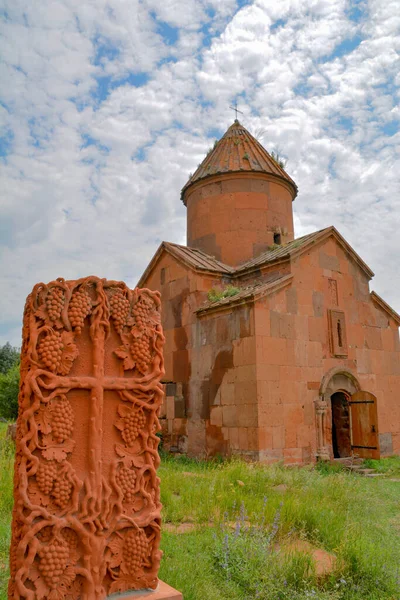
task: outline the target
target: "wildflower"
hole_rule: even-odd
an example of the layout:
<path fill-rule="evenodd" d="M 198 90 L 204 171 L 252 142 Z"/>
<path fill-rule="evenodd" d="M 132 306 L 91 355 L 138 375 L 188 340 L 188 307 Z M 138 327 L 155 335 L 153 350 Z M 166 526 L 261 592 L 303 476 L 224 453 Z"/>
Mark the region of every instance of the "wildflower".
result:
<path fill-rule="evenodd" d="M 236 538 L 240 535 L 240 522 L 238 521 L 237 520 L 235 530 L 235 534 L 234 534 Z"/>

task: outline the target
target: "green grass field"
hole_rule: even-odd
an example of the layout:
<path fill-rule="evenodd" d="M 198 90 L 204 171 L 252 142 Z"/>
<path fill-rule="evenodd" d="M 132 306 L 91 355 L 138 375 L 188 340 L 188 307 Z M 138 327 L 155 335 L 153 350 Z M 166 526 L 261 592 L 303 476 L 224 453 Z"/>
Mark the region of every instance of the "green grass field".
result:
<path fill-rule="evenodd" d="M 309 598 L 339 600 L 400 600 L 400 480 L 400 460 L 395 457 L 373 463 L 383 474 L 382 478 L 369 479 L 327 466 L 301 468 L 267 467 L 235 461 L 205 463 L 182 458 L 165 457 L 159 472 L 161 479 L 164 531 L 162 540 L 163 558 L 159 577 L 183 592 L 185 600 L 300 600 Z M 7 560 L 12 502 L 12 447 L 4 440 L 5 426 L 0 425 L 1 482 L 0 487 L 0 563 L 1 575 L 0 600 L 6 600 Z M 319 573 L 311 553 L 298 550 L 298 540 L 308 548 L 323 550 L 336 557 L 329 573 Z"/>

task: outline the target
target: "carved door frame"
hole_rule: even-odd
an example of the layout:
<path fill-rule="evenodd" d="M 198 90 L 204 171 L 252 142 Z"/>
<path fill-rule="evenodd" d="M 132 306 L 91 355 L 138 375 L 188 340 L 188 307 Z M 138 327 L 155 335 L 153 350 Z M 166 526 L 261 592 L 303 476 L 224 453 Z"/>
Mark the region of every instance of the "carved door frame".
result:
<path fill-rule="evenodd" d="M 327 417 L 330 413 L 331 407 L 331 396 L 336 392 L 344 392 L 346 395 L 351 396 L 362 389 L 356 376 L 348 368 L 339 366 L 333 368 L 326 373 L 322 380 L 318 397 L 315 401 L 316 417 L 317 448 L 316 453 L 317 460 L 330 460 L 333 456 L 333 451 L 332 444 L 328 443 L 326 432 L 328 427 Z"/>

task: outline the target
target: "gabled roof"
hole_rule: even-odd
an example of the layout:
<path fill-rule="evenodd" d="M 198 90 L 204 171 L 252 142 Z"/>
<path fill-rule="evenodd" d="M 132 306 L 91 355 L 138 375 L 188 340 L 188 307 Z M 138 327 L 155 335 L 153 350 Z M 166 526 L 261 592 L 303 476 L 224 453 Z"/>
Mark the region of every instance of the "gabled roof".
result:
<path fill-rule="evenodd" d="M 370 295 L 372 300 L 385 312 L 399 325 L 400 325 L 400 315 L 388 304 L 375 292 L 373 290 Z"/>
<path fill-rule="evenodd" d="M 164 251 L 175 257 L 178 261 L 195 270 L 201 272 L 223 275 L 230 275 L 234 273 L 235 268 L 221 262 L 198 249 L 163 241 L 160 245 L 137 284 L 139 288 L 153 269 Z"/>
<path fill-rule="evenodd" d="M 266 150 L 236 119 L 215 146 L 208 154 L 182 189 L 181 198 L 185 202 L 184 197 L 187 189 L 193 184 L 208 177 L 225 173 L 242 172 L 250 172 L 267 173 L 285 181 L 290 186 L 294 199 L 297 194 L 297 186 L 293 180 L 286 172 L 272 157 Z"/>
<path fill-rule="evenodd" d="M 204 314 L 233 307 L 253 301 L 261 297 L 279 290 L 283 287 L 290 284 L 293 278 L 292 274 L 282 276 L 276 275 L 272 276 L 270 280 L 266 282 L 254 284 L 241 289 L 237 294 L 212 302 L 213 301 L 208 301 L 195 311 L 199 316 Z"/>
<path fill-rule="evenodd" d="M 289 260 L 294 257 L 305 252 L 316 244 L 332 236 L 334 237 L 344 250 L 359 266 L 369 279 L 373 278 L 374 273 L 335 228 L 332 226 L 303 236 L 285 244 L 266 251 L 257 257 L 235 267 L 230 266 L 219 261 L 213 257 L 198 249 L 167 242 L 162 242 L 137 284 L 140 287 L 158 261 L 163 251 L 169 253 L 182 263 L 198 272 L 216 274 L 229 277 L 233 279 L 255 271 L 262 267 Z"/>
<path fill-rule="evenodd" d="M 236 268 L 235 275 L 240 275 L 259 268 L 270 263 L 278 262 L 304 252 L 315 244 L 324 240 L 331 236 L 333 236 L 343 248 L 366 274 L 368 278 L 372 278 L 374 274 L 368 266 L 334 227 L 329 227 L 306 235 L 278 247 L 268 250 L 257 257 L 246 262 Z"/>
<path fill-rule="evenodd" d="M 219 261 L 213 257 L 198 249 L 171 243 L 167 242 L 162 242 L 166 250 L 178 258 L 192 266 L 197 270 L 202 270 L 210 272 L 225 273 L 233 273 L 235 269 L 234 268 Z"/>

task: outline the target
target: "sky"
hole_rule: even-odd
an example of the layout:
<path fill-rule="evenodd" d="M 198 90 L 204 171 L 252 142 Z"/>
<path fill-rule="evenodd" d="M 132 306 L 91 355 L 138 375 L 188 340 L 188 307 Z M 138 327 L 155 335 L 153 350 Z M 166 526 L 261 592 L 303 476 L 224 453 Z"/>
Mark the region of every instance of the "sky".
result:
<path fill-rule="evenodd" d="M 221 137 L 235 117 L 230 107 L 237 100 L 241 122 L 270 151 L 276 151 L 287 160 L 286 169 L 300 189 L 294 204 L 296 237 L 333 224 L 376 274 L 370 286 L 400 313 L 400 106 L 400 0 L 39 0 L 1 0 L 0 11 L 0 342 L 20 346 L 22 313 L 25 299 L 36 282 L 96 275 L 135 284 L 162 240 L 184 244 L 186 239 L 186 210 L 180 199 L 180 190 L 215 141 Z"/>

